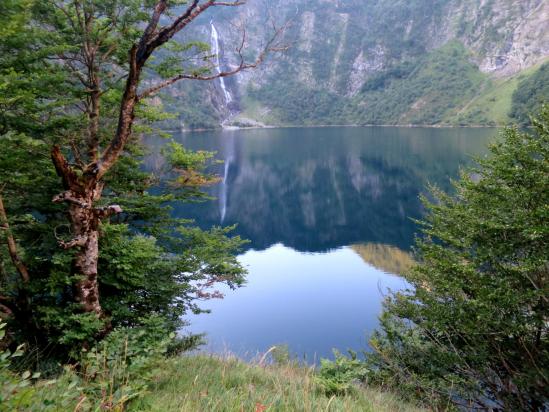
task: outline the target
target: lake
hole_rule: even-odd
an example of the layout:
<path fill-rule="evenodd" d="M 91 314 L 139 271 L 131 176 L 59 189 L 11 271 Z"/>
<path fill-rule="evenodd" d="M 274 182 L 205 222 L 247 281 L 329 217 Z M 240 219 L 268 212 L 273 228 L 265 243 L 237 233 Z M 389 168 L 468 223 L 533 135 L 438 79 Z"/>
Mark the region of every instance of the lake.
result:
<path fill-rule="evenodd" d="M 450 191 L 450 179 L 457 177 L 460 166 L 471 164 L 471 156 L 486 154 L 486 145 L 497 133 L 497 129 L 462 129 L 363 127 L 296 128 L 233 130 L 181 134 L 175 137 L 189 149 L 215 151 L 223 162 L 216 171 L 223 181 L 208 191 L 216 199 L 202 204 L 177 205 L 174 212 L 177 216 L 194 219 L 204 228 L 216 225 L 238 225 L 235 232 L 250 241 L 239 259 L 248 270 L 247 285 L 235 291 L 222 289 L 226 298 L 203 303 L 212 313 L 189 317 L 191 324 L 182 332 L 205 333 L 208 341 L 203 350 L 215 352 L 230 352 L 248 358 L 266 351 L 275 344 L 287 345 L 291 353 L 312 363 L 323 357 L 332 357 L 332 349 L 366 351 L 368 336 L 377 326 L 383 298 L 389 291 L 405 288 L 407 283 L 398 275 L 411 265 L 410 253 L 417 228 L 413 220 L 422 216 L 420 197 L 429 182 Z M 153 154 L 148 161 L 152 170 L 160 160 Z M 161 145 L 151 139 L 153 146 Z"/>

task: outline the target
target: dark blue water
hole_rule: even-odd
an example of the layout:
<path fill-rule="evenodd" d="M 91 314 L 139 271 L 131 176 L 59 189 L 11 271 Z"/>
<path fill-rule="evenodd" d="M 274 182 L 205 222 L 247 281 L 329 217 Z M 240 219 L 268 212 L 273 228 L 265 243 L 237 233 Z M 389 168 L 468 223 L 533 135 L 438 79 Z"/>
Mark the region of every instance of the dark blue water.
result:
<path fill-rule="evenodd" d="M 225 290 L 225 299 L 203 303 L 213 312 L 191 317 L 185 332 L 207 333 L 208 343 L 203 350 L 219 352 L 230 351 L 242 356 L 252 357 L 276 344 L 285 344 L 293 354 L 313 362 L 320 357 L 330 357 L 334 348 L 342 351 L 367 349 L 367 337 L 377 326 L 383 298 L 389 291 L 406 287 L 405 281 L 398 275 L 409 263 L 409 254 L 417 229 L 412 219 L 421 217 L 422 209 L 419 197 L 429 182 L 449 191 L 451 178 L 457 178 L 459 167 L 471 163 L 471 156 L 486 153 L 485 145 L 498 133 L 493 129 L 369 128 L 299 128 L 209 132 L 180 135 L 177 139 L 188 148 L 217 151 L 217 157 L 226 161 L 216 171 L 224 180 L 209 191 L 216 199 L 203 204 L 177 206 L 175 212 L 178 216 L 195 219 L 203 227 L 238 224 L 236 232 L 251 242 L 240 260 L 249 270 L 247 286 L 235 291 Z M 149 167 L 154 169 L 159 158 L 151 155 Z"/>

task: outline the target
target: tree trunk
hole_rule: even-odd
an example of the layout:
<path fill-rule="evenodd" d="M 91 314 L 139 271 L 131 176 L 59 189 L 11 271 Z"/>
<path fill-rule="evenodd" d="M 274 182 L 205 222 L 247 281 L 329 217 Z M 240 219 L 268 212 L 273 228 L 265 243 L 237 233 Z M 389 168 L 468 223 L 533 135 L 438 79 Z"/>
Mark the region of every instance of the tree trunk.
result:
<path fill-rule="evenodd" d="M 103 183 L 99 181 L 94 175 L 87 175 L 79 176 L 70 165 L 61 152 L 59 146 L 54 146 L 52 150 L 52 159 L 57 172 L 62 179 L 66 191 L 54 197 L 53 201 L 57 203 L 63 202 L 68 203 L 68 215 L 73 239 L 67 242 L 60 240 L 60 244 L 64 249 L 77 248 L 72 264 L 72 274 L 80 278 L 74 285 L 75 300 L 80 304 L 83 311 L 89 313 L 94 312 L 99 318 L 104 316 L 100 303 L 98 276 L 99 243 L 99 230 L 100 220 L 113 214 L 121 212 L 121 208 L 115 205 L 104 208 L 95 208 L 93 204 L 102 198 Z"/>
<path fill-rule="evenodd" d="M 100 318 L 103 314 L 99 299 L 98 272 L 98 263 L 99 253 L 98 242 L 99 238 L 98 227 L 98 219 L 92 207 L 84 208 L 76 204 L 72 204 L 69 209 L 69 214 L 72 231 L 75 236 L 74 245 L 78 247 L 72 266 L 72 270 L 73 274 L 82 278 L 74 286 L 75 297 L 77 302 L 81 305 L 83 311 L 96 313 Z M 73 245 L 69 243 L 64 247 L 70 247 Z"/>
<path fill-rule="evenodd" d="M 0 193 L 0 227 L 6 231 L 6 236 L 9 254 L 14 265 L 18 271 L 24 283 L 28 283 L 30 279 L 29 273 L 27 268 L 21 259 L 18 253 L 17 248 L 16 242 L 14 237 L 10 230 L 8 219 L 3 202 L 3 198 Z"/>

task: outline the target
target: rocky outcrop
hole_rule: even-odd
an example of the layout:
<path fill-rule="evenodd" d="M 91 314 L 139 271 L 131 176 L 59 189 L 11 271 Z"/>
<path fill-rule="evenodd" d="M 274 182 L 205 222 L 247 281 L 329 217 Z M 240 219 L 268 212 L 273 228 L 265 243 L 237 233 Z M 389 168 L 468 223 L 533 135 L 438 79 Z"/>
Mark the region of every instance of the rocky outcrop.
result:
<path fill-rule="evenodd" d="M 387 1 L 377 0 L 256 0 L 235 10 L 219 12 L 214 18 L 224 50 L 224 62 L 228 67 L 236 65 L 238 60 L 233 51 L 241 40 L 241 33 L 236 27 L 247 26 L 246 48 L 250 57 L 260 50 L 271 34 L 271 19 L 280 23 L 290 20 L 292 24 L 285 34 L 285 42 L 292 47 L 285 55 L 272 58 L 258 70 L 239 74 L 230 86 L 236 88 L 234 94 L 245 98 L 252 88 L 260 93 L 267 91 L 274 82 L 283 82 L 294 88 L 330 93 L 334 98 L 349 99 L 357 95 L 369 79 L 404 62 L 417 61 L 430 52 L 452 41 L 460 41 L 470 53 L 470 59 L 480 71 L 495 79 L 513 75 L 535 65 L 549 56 L 549 2 L 545 0 L 450 0 L 438 1 L 424 0 L 411 2 L 404 0 Z M 209 21 L 204 20 L 202 32 L 209 33 Z M 421 102 L 422 95 L 416 101 Z"/>

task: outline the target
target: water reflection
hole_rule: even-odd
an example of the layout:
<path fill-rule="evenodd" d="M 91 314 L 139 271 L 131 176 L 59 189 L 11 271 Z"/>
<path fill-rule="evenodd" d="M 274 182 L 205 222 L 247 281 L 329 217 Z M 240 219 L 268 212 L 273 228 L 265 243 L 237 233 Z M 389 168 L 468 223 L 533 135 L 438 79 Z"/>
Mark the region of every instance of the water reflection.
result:
<path fill-rule="evenodd" d="M 234 162 L 235 142 L 235 138 L 234 133 L 226 137 L 228 138 L 222 140 L 222 150 L 224 162 L 224 169 L 220 186 L 219 193 L 219 201 L 220 219 L 220 223 L 224 224 L 227 208 L 228 195 L 229 179 L 229 175 L 231 168 L 232 163 Z"/>
<path fill-rule="evenodd" d="M 309 253 L 299 252 L 279 244 L 264 251 L 248 251 L 239 259 L 250 271 L 250 278 L 247 286 L 235 292 L 228 292 L 224 300 L 208 302 L 207 307 L 213 310 L 211 314 L 191 317 L 191 332 L 208 332 L 208 343 L 203 350 L 220 353 L 228 351 L 246 358 L 254 358 L 259 353 L 265 353 L 272 345 L 281 344 L 287 345 L 293 355 L 312 363 L 331 356 L 334 348 L 344 351 L 351 349 L 360 351 L 367 348 L 368 337 L 377 325 L 377 317 L 380 312 L 382 297 L 389 289 L 396 290 L 405 287 L 404 279 L 396 276 L 389 276 L 379 269 L 367 264 L 350 248 L 343 248 L 327 253 Z"/>
<path fill-rule="evenodd" d="M 389 274 L 401 275 L 406 273 L 414 264 L 414 260 L 411 253 L 402 250 L 393 246 L 381 244 L 367 243 L 352 245 L 351 249 L 357 253 L 364 261 L 366 263 L 373 266 L 377 269 Z"/>
<path fill-rule="evenodd" d="M 488 139 L 495 134 L 494 130 L 480 129 L 326 128 L 229 131 L 180 135 L 177 139 L 190 149 L 218 151 L 218 157 L 225 160 L 216 171 L 222 178 L 221 183 L 209 190 L 218 200 L 200 204 L 174 205 L 174 213 L 180 217 L 193 218 L 205 228 L 221 224 L 238 224 L 237 233 L 251 241 L 249 250 L 238 258 L 249 270 L 247 287 L 227 293 L 225 300 L 204 303 L 213 313 L 191 317 L 191 332 L 209 334 L 207 350 L 220 351 L 228 350 L 242 356 L 253 356 L 277 343 L 288 344 L 290 351 L 313 361 L 330 356 L 333 348 L 361 350 L 367 348 L 367 337 L 377 326 L 382 300 L 388 289 L 405 288 L 406 282 L 396 274 L 403 273 L 412 263 L 409 252 L 416 228 L 411 218 L 420 218 L 422 210 L 418 197 L 428 182 L 449 190 L 449 178 L 457 177 L 459 166 L 468 163 L 471 155 L 483 153 Z M 162 170 L 162 161 L 158 153 L 163 141 L 150 139 L 154 154 L 148 159 L 147 167 L 152 170 Z"/>
<path fill-rule="evenodd" d="M 177 138 L 189 148 L 213 150 L 226 162 L 216 171 L 223 178 L 221 184 L 211 189 L 211 193 L 218 201 L 195 205 L 177 205 L 175 213 L 180 216 L 195 218 L 204 228 L 219 224 L 238 224 L 237 232 L 252 242 L 250 247 L 261 250 L 279 242 L 298 251 L 324 251 L 363 242 L 393 245 L 404 250 L 409 250 L 416 227 L 411 219 L 421 216 L 421 207 L 418 197 L 429 181 L 448 190 L 450 178 L 457 175 L 459 165 L 469 162 L 470 155 L 483 152 L 486 142 L 495 132 L 491 129 L 413 129 L 391 128 L 328 128 L 324 129 L 277 129 L 215 132 L 182 135 Z M 152 167 L 156 157 L 150 159 Z"/>

